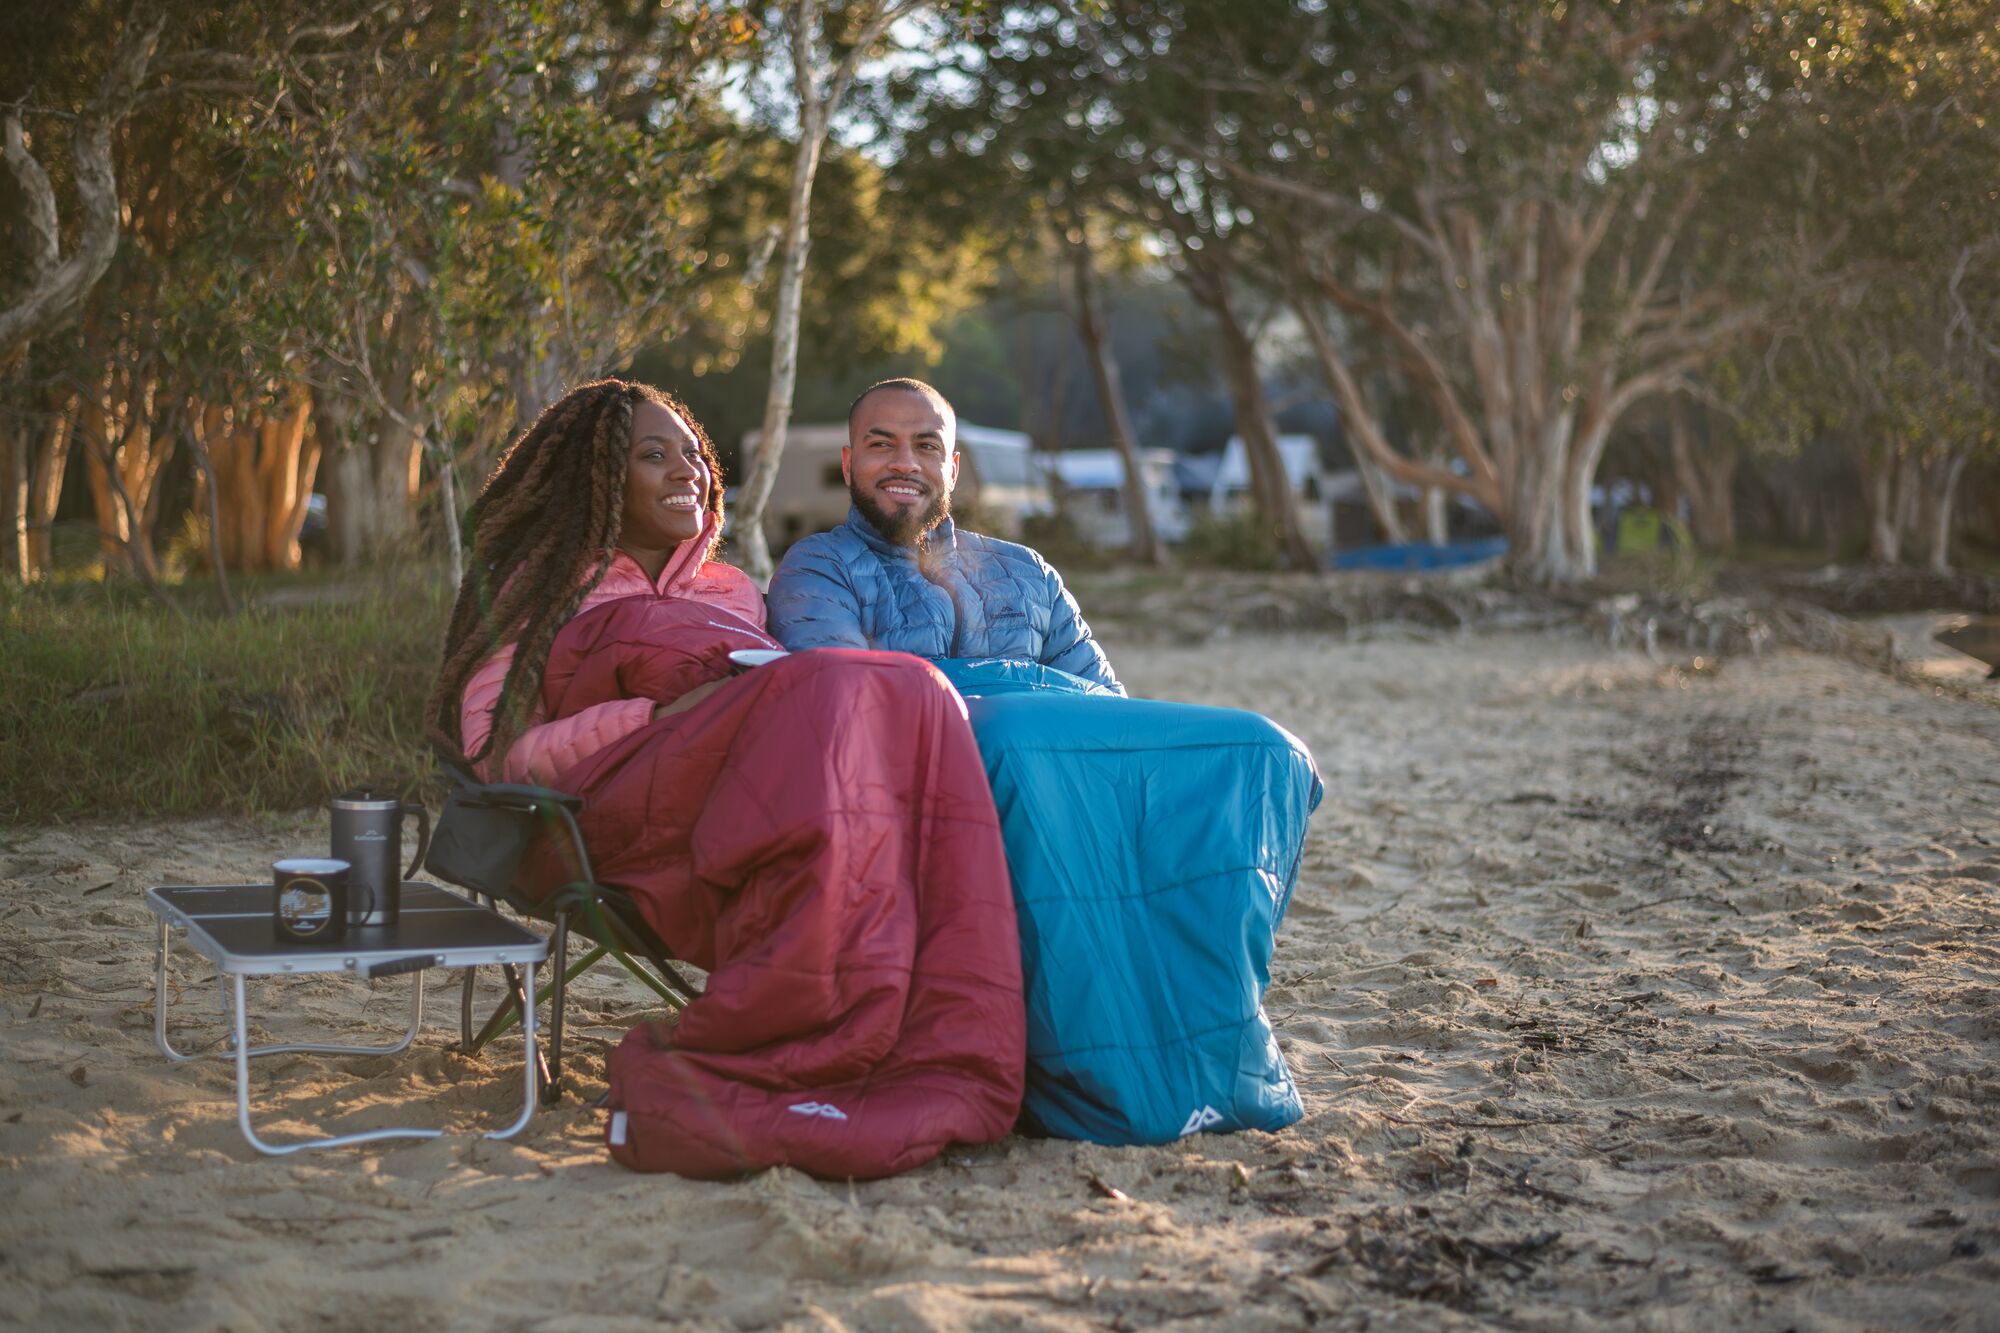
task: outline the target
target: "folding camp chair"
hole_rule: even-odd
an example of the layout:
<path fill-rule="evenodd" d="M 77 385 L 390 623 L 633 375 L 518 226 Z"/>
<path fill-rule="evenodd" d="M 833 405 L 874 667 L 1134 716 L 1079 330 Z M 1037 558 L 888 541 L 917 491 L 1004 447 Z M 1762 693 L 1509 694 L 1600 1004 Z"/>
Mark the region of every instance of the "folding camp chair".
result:
<path fill-rule="evenodd" d="M 497 913 L 502 906 L 555 927 L 551 942 L 552 982 L 529 999 L 514 966 L 502 966 L 509 996 L 476 1033 L 473 1028 L 474 968 L 465 969 L 460 1006 L 462 1049 L 472 1053 L 522 1019 L 527 1004 L 550 1000 L 552 1009 L 541 1074 L 543 1102 L 552 1103 L 561 1097 L 565 1006 L 568 983 L 608 956 L 657 994 L 670 1009 L 679 1010 L 698 992 L 625 892 L 596 882 L 585 842 L 575 818 L 582 798 L 542 786 L 482 782 L 463 762 L 447 758 L 443 766 L 450 788 L 425 858 L 425 867 L 440 878 L 469 891 Z M 516 870 L 537 833 L 550 839 L 570 875 L 563 888 L 538 901 L 519 892 L 513 884 Z M 572 963 L 567 955 L 572 930 L 589 939 L 592 947 Z M 641 954 L 650 970 L 633 959 Z"/>

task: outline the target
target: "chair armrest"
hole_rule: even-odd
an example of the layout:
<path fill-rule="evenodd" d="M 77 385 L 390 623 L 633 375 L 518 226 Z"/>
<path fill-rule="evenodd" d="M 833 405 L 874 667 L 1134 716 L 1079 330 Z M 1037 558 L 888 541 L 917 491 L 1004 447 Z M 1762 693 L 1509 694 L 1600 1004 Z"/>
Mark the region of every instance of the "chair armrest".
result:
<path fill-rule="evenodd" d="M 544 805 L 566 808 L 574 812 L 582 809 L 583 801 L 581 797 L 550 788 L 528 784 L 483 783 L 463 785 L 460 789 L 466 801 L 494 808 L 528 810 Z"/>

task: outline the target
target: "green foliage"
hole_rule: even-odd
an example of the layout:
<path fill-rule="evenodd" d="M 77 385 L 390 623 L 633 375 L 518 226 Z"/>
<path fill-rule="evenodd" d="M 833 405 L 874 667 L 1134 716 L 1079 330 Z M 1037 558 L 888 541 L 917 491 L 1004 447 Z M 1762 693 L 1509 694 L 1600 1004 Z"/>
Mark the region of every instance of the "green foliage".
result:
<path fill-rule="evenodd" d="M 448 603 L 429 572 L 394 585 L 349 589 L 294 585 L 290 600 L 329 598 L 231 617 L 177 614 L 116 584 L 0 589 L 0 746 L 9 758 L 0 768 L 0 823 L 280 811 L 318 804 L 330 793 L 367 780 L 415 791 L 435 768 L 423 738 L 422 707 L 433 681 Z"/>
<path fill-rule="evenodd" d="M 1203 514 L 1192 523 L 1182 548 L 1183 559 L 1190 565 L 1239 570 L 1275 570 L 1283 566 L 1282 549 L 1270 525 L 1254 512 L 1245 510 L 1223 514 Z"/>
<path fill-rule="evenodd" d="M 258 65 L 256 95 L 228 103 L 195 127 L 200 152 L 224 166 L 204 206 L 202 229 L 183 255 L 176 294 L 190 361 L 207 368 L 242 357 L 236 392 L 276 374 L 349 401 L 321 419 L 341 444 L 368 445 L 388 420 L 471 451 L 475 473 L 524 411 L 535 411 L 569 382 L 617 369 L 643 344 L 682 328 L 727 261 L 707 245 L 714 226 L 705 194 L 721 173 L 733 123 L 718 103 L 721 73 L 748 35 L 739 18 L 706 6 L 644 11 L 575 0 L 531 7 L 452 7 L 376 10 L 355 38 L 365 58 L 272 58 Z"/>
<path fill-rule="evenodd" d="M 1025 516 L 1021 522 L 1020 541 L 1038 551 L 1051 565 L 1062 571 L 1097 569 L 1107 567 L 1116 554 L 1083 539 L 1068 514 L 1056 513 Z M 978 530 L 976 522 L 963 519 L 965 527 Z"/>

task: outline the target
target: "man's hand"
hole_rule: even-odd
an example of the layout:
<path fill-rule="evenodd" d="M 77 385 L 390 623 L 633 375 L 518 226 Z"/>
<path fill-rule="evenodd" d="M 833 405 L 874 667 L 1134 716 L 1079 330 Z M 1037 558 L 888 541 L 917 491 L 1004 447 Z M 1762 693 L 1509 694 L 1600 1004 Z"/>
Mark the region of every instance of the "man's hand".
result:
<path fill-rule="evenodd" d="M 652 714 L 652 721 L 688 710 L 722 686 L 726 681 L 716 680 L 694 687 L 670 703 L 656 705 Z"/>

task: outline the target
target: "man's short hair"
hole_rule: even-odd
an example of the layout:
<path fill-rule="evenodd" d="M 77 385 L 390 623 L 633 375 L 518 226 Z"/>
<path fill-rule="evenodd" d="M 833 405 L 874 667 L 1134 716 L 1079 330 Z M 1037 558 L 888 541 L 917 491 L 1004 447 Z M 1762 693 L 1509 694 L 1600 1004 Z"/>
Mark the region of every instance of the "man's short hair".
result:
<path fill-rule="evenodd" d="M 925 397 L 935 404 L 954 430 L 956 422 L 955 410 L 942 393 L 928 383 L 909 377 L 898 377 L 880 381 L 863 390 L 851 403 L 847 418 L 848 427 L 851 434 L 860 407 L 872 395 L 879 391 L 892 390 L 915 393 Z"/>

